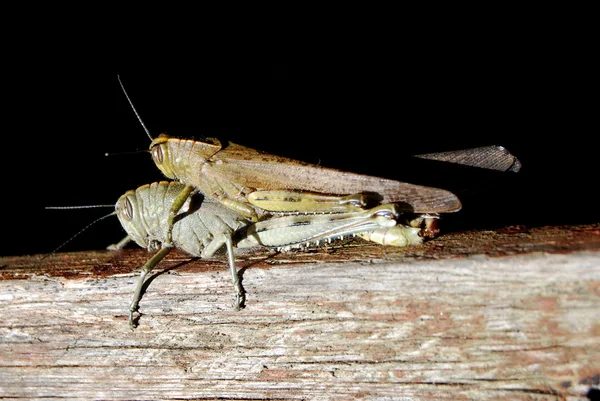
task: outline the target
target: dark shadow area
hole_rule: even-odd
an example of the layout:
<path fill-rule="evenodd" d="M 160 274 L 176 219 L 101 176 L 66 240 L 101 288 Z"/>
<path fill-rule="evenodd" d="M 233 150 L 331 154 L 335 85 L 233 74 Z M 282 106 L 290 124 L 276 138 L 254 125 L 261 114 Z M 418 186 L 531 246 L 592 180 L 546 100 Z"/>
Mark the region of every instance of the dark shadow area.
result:
<path fill-rule="evenodd" d="M 83 212 L 45 211 L 43 207 L 113 203 L 126 191 L 164 178 L 147 152 L 150 141 L 130 107 L 117 80 L 118 74 L 146 126 L 154 137 L 163 132 L 178 138 L 217 137 L 266 152 L 332 168 L 458 191 L 464 210 L 443 218 L 456 227 L 593 223 L 599 221 L 594 191 L 597 178 L 594 105 L 589 101 L 594 63 L 582 39 L 537 32 L 472 35 L 455 40 L 437 37 L 426 46 L 378 37 L 361 45 L 341 38 L 334 43 L 287 43 L 259 54 L 253 45 L 246 54 L 206 55 L 199 61 L 186 59 L 184 52 L 170 55 L 169 63 L 149 63 L 141 56 L 139 63 L 119 58 L 117 70 L 101 73 L 69 68 L 48 68 L 13 80 L 18 85 L 23 114 L 18 120 L 21 125 L 4 137 L 4 148 L 13 152 L 19 162 L 7 164 L 2 209 L 6 214 L 1 256 L 47 253 L 102 213 L 85 218 Z M 412 161 L 411 155 L 491 145 L 502 145 L 519 158 L 523 166 L 517 177 L 487 177 L 481 173 L 446 167 Z M 61 251 L 100 249 L 120 230 L 116 222 L 80 236 Z M 105 153 L 137 152 L 141 153 L 107 157 Z M 41 127 L 29 126 L 37 121 Z"/>

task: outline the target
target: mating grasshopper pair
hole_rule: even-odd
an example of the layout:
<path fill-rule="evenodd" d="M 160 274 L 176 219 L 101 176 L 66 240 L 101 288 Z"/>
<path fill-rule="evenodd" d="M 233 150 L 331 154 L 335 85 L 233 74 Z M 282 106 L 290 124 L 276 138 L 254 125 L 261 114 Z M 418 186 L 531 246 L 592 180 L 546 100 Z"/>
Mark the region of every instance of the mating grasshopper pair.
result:
<path fill-rule="evenodd" d="M 126 97 L 151 141 L 150 152 L 156 165 L 172 182 L 164 182 L 143 186 L 122 196 L 117 203 L 116 212 L 129 237 L 141 246 L 157 252 L 143 267 L 130 308 L 130 325 L 137 310 L 145 277 L 174 246 L 194 255 L 208 258 L 225 245 L 236 294 L 236 308 L 244 307 L 244 293 L 239 282 L 234 260 L 233 247 L 264 246 L 282 248 L 333 239 L 355 233 L 366 239 L 386 245 L 402 246 L 421 243 L 424 237 L 434 237 L 437 233 L 434 224 L 437 214 L 459 211 L 462 205 L 456 195 L 445 190 L 327 168 L 273 155 L 232 143 L 223 146 L 216 138 L 199 141 L 172 138 L 163 134 L 153 139 L 123 88 Z M 424 155 L 425 158 L 444 159 L 444 155 Z M 402 214 L 414 216 L 400 223 Z"/>

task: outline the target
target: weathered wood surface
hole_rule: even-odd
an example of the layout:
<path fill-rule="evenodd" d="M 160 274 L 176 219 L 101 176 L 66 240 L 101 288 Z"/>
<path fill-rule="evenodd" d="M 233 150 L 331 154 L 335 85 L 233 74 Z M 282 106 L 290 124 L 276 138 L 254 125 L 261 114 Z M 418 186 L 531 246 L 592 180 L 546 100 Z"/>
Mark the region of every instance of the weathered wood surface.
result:
<path fill-rule="evenodd" d="M 234 297 L 224 259 L 190 260 L 184 253 L 174 252 L 163 261 L 142 300 L 140 326 L 132 332 L 127 323 L 127 306 L 137 278 L 136 270 L 149 256 L 144 250 L 102 251 L 54 254 L 40 262 L 40 256 L 0 257 L 0 396 L 4 399 L 164 399 L 226 399 L 337 400 L 360 399 L 393 400 L 431 399 L 448 400 L 587 400 L 598 394 L 600 375 L 600 225 L 451 233 L 417 247 L 393 248 L 355 242 L 341 248 L 282 254 L 261 251 L 238 256 L 248 297 L 246 309 L 237 312 L 230 307 Z"/>

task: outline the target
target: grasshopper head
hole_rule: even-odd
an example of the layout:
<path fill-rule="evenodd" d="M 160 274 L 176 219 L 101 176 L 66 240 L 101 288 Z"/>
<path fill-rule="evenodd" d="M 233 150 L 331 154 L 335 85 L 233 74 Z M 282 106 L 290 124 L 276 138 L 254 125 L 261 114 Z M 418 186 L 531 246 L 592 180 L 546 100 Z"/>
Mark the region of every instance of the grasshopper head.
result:
<path fill-rule="evenodd" d="M 162 172 L 165 176 L 171 179 L 175 179 L 176 177 L 174 172 L 172 168 L 171 162 L 169 156 L 169 149 L 168 142 L 171 138 L 165 134 L 161 134 L 156 138 L 152 140 L 149 150 L 156 165 Z"/>
<path fill-rule="evenodd" d="M 163 173 L 167 178 L 185 180 L 188 175 L 190 170 L 194 171 L 201 164 L 220 150 L 222 146 L 219 140 L 215 138 L 206 138 L 202 141 L 188 139 L 172 138 L 165 134 L 161 134 L 156 138 L 152 140 L 149 150 L 156 165 Z"/>
<path fill-rule="evenodd" d="M 136 191 L 130 190 L 120 197 L 115 206 L 117 216 L 122 226 L 129 236 L 140 246 L 144 248 L 148 248 L 148 234 L 142 222 L 136 195 Z"/>

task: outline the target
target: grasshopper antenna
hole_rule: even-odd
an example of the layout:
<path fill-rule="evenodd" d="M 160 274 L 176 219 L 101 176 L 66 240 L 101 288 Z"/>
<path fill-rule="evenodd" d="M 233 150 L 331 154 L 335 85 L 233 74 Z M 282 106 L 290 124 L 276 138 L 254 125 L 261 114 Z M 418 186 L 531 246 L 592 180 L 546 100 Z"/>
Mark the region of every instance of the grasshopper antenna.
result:
<path fill-rule="evenodd" d="M 45 207 L 45 209 L 50 210 L 63 210 L 82 209 L 97 208 L 110 207 L 114 207 L 114 205 L 86 205 L 84 206 L 53 206 Z M 110 214 L 109 215 L 115 214 L 114 213 L 114 212 Z"/>
<path fill-rule="evenodd" d="M 111 153 L 107 152 L 106 151 L 105 156 L 116 156 L 127 155 L 143 153 L 148 153 L 149 151 L 145 149 L 143 150 L 127 151 L 123 152 Z"/>
<path fill-rule="evenodd" d="M 116 211 L 114 211 L 98 218 L 93 221 L 80 230 L 75 234 L 49 253 L 43 256 L 41 260 L 43 260 L 49 256 L 55 253 L 62 248 L 87 229 L 94 224 L 111 216 L 116 215 Z M 89 206 L 75 206 L 53 207 L 46 207 L 46 209 L 57 210 L 80 209 L 84 209 L 102 207 L 114 207 L 114 205 L 91 205 Z"/>
<path fill-rule="evenodd" d="M 142 120 L 133 104 L 128 95 L 121 80 L 119 75 L 117 75 L 118 80 L 121 87 L 131 107 L 137 118 L 141 124 L 150 140 L 152 141 L 153 139 L 149 131 Z"/>

